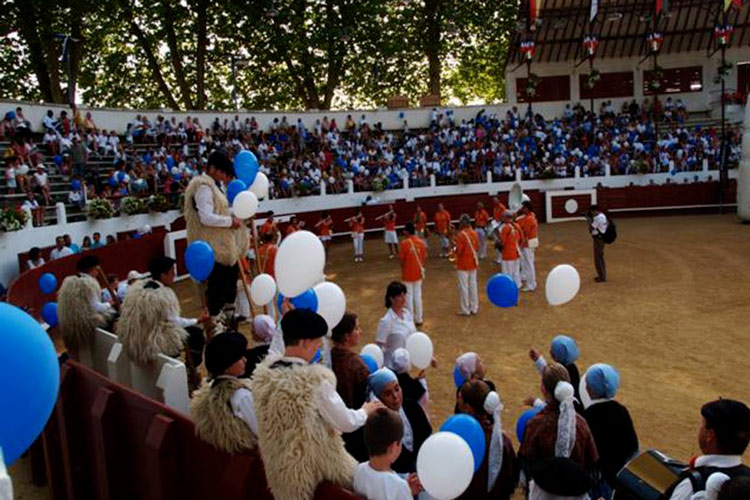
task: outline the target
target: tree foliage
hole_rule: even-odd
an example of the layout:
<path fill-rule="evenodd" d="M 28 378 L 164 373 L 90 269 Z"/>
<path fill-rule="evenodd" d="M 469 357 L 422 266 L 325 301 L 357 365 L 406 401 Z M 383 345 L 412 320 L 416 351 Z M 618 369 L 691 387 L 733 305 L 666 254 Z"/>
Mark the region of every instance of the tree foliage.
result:
<path fill-rule="evenodd" d="M 318 109 L 383 106 L 390 95 L 407 95 L 414 104 L 423 94 L 434 93 L 451 100 L 494 102 L 504 97 L 503 65 L 516 7 L 515 3 L 474 0 L 235 0 L 220 2 L 205 0 L 103 0 L 85 3 L 81 0 L 5 0 L 0 15 L 0 96 L 50 102 L 67 102 L 68 62 L 61 62 L 62 42 L 55 34 L 69 34 L 79 40 L 73 47 L 69 65 L 77 83 L 79 99 L 88 105 L 114 107 L 190 109 L 232 109 L 235 90 L 239 107 L 250 109 Z"/>

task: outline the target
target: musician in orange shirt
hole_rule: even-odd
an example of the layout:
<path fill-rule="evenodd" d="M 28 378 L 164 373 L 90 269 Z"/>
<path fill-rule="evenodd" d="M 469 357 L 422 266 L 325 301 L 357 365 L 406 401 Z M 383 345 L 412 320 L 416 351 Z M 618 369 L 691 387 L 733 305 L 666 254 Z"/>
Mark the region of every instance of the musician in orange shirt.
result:
<path fill-rule="evenodd" d="M 513 221 L 512 213 L 506 210 L 502 215 L 503 224 L 500 230 L 500 241 L 502 245 L 501 256 L 501 268 L 503 273 L 511 277 L 518 287 L 521 288 L 520 267 L 520 248 L 523 238 L 523 234 L 521 230 Z"/>
<path fill-rule="evenodd" d="M 414 215 L 414 220 L 416 235 L 420 238 L 424 240 L 429 250 L 429 243 L 427 239 L 428 235 L 427 230 L 427 217 L 426 213 L 422 210 L 420 205 L 416 205 L 416 211 Z"/>
<path fill-rule="evenodd" d="M 286 236 L 288 236 L 294 232 L 301 230 L 305 225 L 304 221 L 299 222 L 297 216 L 291 216 L 289 224 L 286 229 Z"/>
<path fill-rule="evenodd" d="M 536 289 L 535 258 L 535 249 L 539 246 L 538 233 L 538 222 L 534 213 L 532 205 L 530 201 L 524 201 L 521 208 L 520 213 L 516 218 L 516 222 L 523 234 L 521 246 L 521 281 L 525 283 L 522 291 L 533 291 Z"/>
<path fill-rule="evenodd" d="M 376 220 L 384 219 L 385 242 L 389 250 L 389 258 L 394 259 L 398 254 L 398 236 L 396 230 L 396 214 L 392 204 L 389 204 L 389 211 L 382 215 L 376 218 Z"/>
<path fill-rule="evenodd" d="M 362 262 L 364 258 L 364 229 L 365 219 L 361 209 L 359 209 L 356 215 L 346 220 L 350 227 L 354 248 L 354 262 Z"/>
<path fill-rule="evenodd" d="M 332 230 L 333 220 L 330 215 L 328 211 L 323 211 L 321 215 L 321 219 L 315 224 L 315 228 L 319 228 L 319 238 L 323 244 L 327 255 L 332 237 Z"/>
<path fill-rule="evenodd" d="M 423 280 L 425 275 L 424 268 L 427 257 L 427 249 L 424 241 L 415 235 L 415 225 L 411 222 L 407 222 L 405 225 L 406 238 L 401 241 L 398 255 L 401 262 L 402 276 L 402 281 L 405 285 L 407 290 L 406 301 L 406 308 L 412 313 L 416 326 L 420 326 L 423 322 L 422 289 Z"/>
<path fill-rule="evenodd" d="M 486 229 L 489 222 L 489 213 L 484 208 L 482 202 L 478 202 L 475 214 L 475 228 L 479 241 L 479 250 L 478 252 L 480 260 L 486 258 L 487 249 L 486 240 L 487 236 Z"/>
<path fill-rule="evenodd" d="M 450 250 L 450 244 L 449 231 L 451 227 L 451 214 L 445 209 L 443 203 L 438 203 L 438 210 L 434 216 L 435 230 L 439 238 L 441 246 L 441 252 L 438 257 L 447 257 Z"/>
<path fill-rule="evenodd" d="M 502 219 L 503 213 L 508 209 L 500 201 L 498 196 L 493 196 L 493 219 L 499 223 Z"/>
<path fill-rule="evenodd" d="M 460 218 L 459 227 L 459 231 L 456 237 L 456 263 L 460 296 L 460 310 L 458 314 L 463 316 L 467 316 L 478 313 L 479 306 L 478 301 L 477 272 L 479 261 L 477 250 L 479 245 L 478 236 L 471 226 L 471 220 L 468 214 L 462 214 Z"/>
<path fill-rule="evenodd" d="M 278 249 L 275 243 L 274 234 L 270 232 L 266 232 L 262 238 L 263 243 L 258 250 L 258 263 L 261 274 L 262 273 L 268 274 L 275 278 L 275 273 L 274 269 L 276 256 Z M 274 300 L 271 300 L 268 306 L 271 316 L 275 316 L 274 307 Z"/>
<path fill-rule="evenodd" d="M 259 238 L 261 242 L 265 240 L 263 238 L 265 234 L 272 234 L 274 240 L 279 240 L 277 235 L 281 233 L 280 232 L 276 223 L 274 219 L 274 215 L 273 211 L 270 211 L 265 221 L 262 225 L 259 230 Z"/>

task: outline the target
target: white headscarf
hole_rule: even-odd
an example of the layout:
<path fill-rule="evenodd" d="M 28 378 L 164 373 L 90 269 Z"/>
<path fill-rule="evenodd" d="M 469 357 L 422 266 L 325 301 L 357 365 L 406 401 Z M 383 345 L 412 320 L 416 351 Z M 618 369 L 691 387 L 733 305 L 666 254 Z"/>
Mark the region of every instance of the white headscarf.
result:
<path fill-rule="evenodd" d="M 455 364 L 462 376 L 467 380 L 470 380 L 476 369 L 477 354 L 473 352 L 468 352 L 461 355 L 456 359 Z"/>
<path fill-rule="evenodd" d="M 557 439 L 555 445 L 555 456 L 569 458 L 575 444 L 576 438 L 576 413 L 574 407 L 574 388 L 569 382 L 561 381 L 556 384 L 554 394 L 555 398 L 559 403 L 559 410 Z"/>
<path fill-rule="evenodd" d="M 408 372 L 411 365 L 410 355 L 407 349 L 403 348 L 399 348 L 393 351 L 391 362 L 393 371 L 398 374 Z"/>
<path fill-rule="evenodd" d="M 493 415 L 494 420 L 488 458 L 488 483 L 487 492 L 491 491 L 494 486 L 502 466 L 503 456 L 503 440 L 501 418 L 501 411 L 504 407 L 497 392 L 492 391 L 486 395 L 483 406 L 486 413 Z"/>

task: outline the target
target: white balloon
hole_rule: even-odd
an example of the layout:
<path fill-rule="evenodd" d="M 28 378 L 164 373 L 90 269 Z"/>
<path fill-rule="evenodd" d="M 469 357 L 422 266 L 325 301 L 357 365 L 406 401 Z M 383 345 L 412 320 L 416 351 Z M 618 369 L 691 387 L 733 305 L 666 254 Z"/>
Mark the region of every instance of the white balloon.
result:
<path fill-rule="evenodd" d="M 266 175 L 262 172 L 258 172 L 255 179 L 249 189 L 253 193 L 256 195 L 259 200 L 267 198 L 269 189 L 269 181 Z"/>
<path fill-rule="evenodd" d="M 380 347 L 375 344 L 367 344 L 361 349 L 360 355 L 368 355 L 372 357 L 376 362 L 379 369 L 383 367 L 384 361 L 384 356 L 383 352 Z"/>
<path fill-rule="evenodd" d="M 340 287 L 334 283 L 330 282 L 324 282 L 316 285 L 313 288 L 318 300 L 318 308 L 317 313 L 325 319 L 329 329 L 332 330 L 341 320 L 346 310 L 346 299 L 344 293 Z"/>
<path fill-rule="evenodd" d="M 433 345 L 430 339 L 425 333 L 419 332 L 415 332 L 408 337 L 406 341 L 406 348 L 410 355 L 412 365 L 419 369 L 425 369 L 430 365 L 433 355 Z"/>
<path fill-rule="evenodd" d="M 235 216 L 243 220 L 254 216 L 257 211 L 259 203 L 258 199 L 254 193 L 247 191 L 243 191 L 236 196 L 233 202 L 232 207 Z"/>
<path fill-rule="evenodd" d="M 276 283 L 274 279 L 271 275 L 263 273 L 255 277 L 251 283 L 250 290 L 251 299 L 256 305 L 261 306 L 265 305 L 272 301 L 276 292 Z"/>
<path fill-rule="evenodd" d="M 464 439 L 457 435 L 449 432 L 437 432 L 429 437 L 422 445 L 419 451 L 417 459 L 417 474 L 424 489 L 433 497 L 438 500 L 450 500 L 456 498 L 464 492 L 472 480 L 474 469 L 474 459 L 470 448 Z"/>
<path fill-rule="evenodd" d="M 580 289 L 580 276 L 577 270 L 573 266 L 566 264 L 555 266 L 547 277 L 545 291 L 547 300 L 549 304 L 554 306 L 565 304 L 574 298 Z"/>
<path fill-rule="evenodd" d="M 295 297 L 317 284 L 324 274 L 325 260 L 325 251 L 323 245 L 317 236 L 311 232 L 302 230 L 293 233 L 285 238 L 279 247 L 274 266 L 277 285 L 280 292 L 286 297 Z"/>

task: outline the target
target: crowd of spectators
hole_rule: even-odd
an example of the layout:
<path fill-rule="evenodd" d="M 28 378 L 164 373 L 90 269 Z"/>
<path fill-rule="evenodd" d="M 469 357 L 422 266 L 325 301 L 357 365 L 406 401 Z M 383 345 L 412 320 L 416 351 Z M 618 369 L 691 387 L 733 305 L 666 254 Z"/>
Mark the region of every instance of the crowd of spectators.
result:
<path fill-rule="evenodd" d="M 0 137 L 11 138 L 5 161 L 6 193 L 31 193 L 41 206 L 53 203 L 47 169 L 51 167 L 72 182 L 67 201 L 82 208 L 88 198 L 104 197 L 115 201 L 124 197 L 162 194 L 175 206 L 191 177 L 201 172 L 210 151 L 221 148 L 232 154 L 244 148 L 254 151 L 271 183 L 271 198 L 319 194 L 323 182 L 327 193 L 343 193 L 351 180 L 355 191 L 376 191 L 429 185 L 433 174 L 438 185 L 485 182 L 489 171 L 495 180 L 514 180 L 519 169 L 523 179 L 600 176 L 645 173 L 671 173 L 717 169 L 721 159 L 721 133 L 716 128 L 684 125 L 688 115 L 683 102 L 667 98 L 664 104 L 650 100 L 643 106 L 633 101 L 615 110 L 610 102 L 604 102 L 595 114 L 580 105 L 566 105 L 561 117 L 548 121 L 538 114 L 529 119 L 515 106 L 502 117 L 480 111 L 472 120 L 455 120 L 452 111 L 432 110 L 428 128 L 411 129 L 405 120 L 400 130 L 384 130 L 380 123 L 370 123 L 364 114 L 355 119 L 351 114 L 341 125 L 325 116 L 309 128 L 300 120 L 291 124 L 285 117 L 275 118 L 266 130 L 261 129 L 254 117 L 216 120 L 204 127 L 197 117 L 187 116 L 184 121 L 158 116 L 152 122 L 146 115 L 136 115 L 122 139 L 115 130 L 100 130 L 88 112 L 84 116 L 74 107 L 72 119 L 64 109 L 57 117 L 50 109 L 42 122 L 43 137 L 40 147 L 33 142 L 32 127 L 20 108 L 5 114 L 0 129 Z M 726 156 L 730 168 L 739 162 L 741 137 L 738 128 L 729 127 Z M 97 169 L 87 167 L 92 157 L 113 166 L 109 178 L 101 178 Z M 655 112 L 659 117 L 659 141 L 656 137 Z M 53 158 L 49 166 L 43 163 L 45 153 Z"/>

